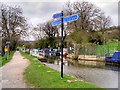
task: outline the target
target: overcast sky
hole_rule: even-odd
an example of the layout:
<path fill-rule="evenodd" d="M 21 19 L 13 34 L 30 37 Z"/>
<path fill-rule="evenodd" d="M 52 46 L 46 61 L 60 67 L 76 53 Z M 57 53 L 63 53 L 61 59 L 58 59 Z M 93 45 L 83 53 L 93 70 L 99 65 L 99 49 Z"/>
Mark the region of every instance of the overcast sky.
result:
<path fill-rule="evenodd" d="M 7 4 L 18 5 L 23 9 L 24 16 L 26 17 L 29 23 L 30 24 L 35 25 L 39 23 L 42 23 L 51 19 L 52 19 L 52 15 L 59 12 L 63 9 L 65 2 L 69 1 L 67 0 L 38 0 L 40 1 L 34 0 L 30 0 L 28 1 L 26 0 L 26 2 L 23 0 L 0 0 L 1 1 Z M 120 0 L 109 0 L 111 1 L 106 0 L 83 0 L 93 3 L 94 4 L 98 7 L 103 11 L 107 14 L 106 15 L 110 16 L 112 21 L 112 25 L 118 25 L 118 1 Z M 68 0 L 72 2 L 76 0 Z M 84 1 L 81 0 L 80 1 Z"/>

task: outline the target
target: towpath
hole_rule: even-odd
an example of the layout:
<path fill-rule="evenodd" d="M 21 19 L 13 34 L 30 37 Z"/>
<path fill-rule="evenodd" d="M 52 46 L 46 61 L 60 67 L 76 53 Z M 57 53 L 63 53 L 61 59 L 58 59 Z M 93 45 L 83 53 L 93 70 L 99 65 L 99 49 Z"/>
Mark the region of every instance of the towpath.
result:
<path fill-rule="evenodd" d="M 0 68 L 0 76 L 2 80 L 1 79 L 2 87 L 3 88 L 27 88 L 27 84 L 26 86 L 25 82 L 23 78 L 23 74 L 26 68 L 30 63 L 29 61 L 22 56 L 21 56 L 19 51 L 16 51 L 14 54 L 14 55 L 11 61 L 3 66 L 3 67 Z"/>

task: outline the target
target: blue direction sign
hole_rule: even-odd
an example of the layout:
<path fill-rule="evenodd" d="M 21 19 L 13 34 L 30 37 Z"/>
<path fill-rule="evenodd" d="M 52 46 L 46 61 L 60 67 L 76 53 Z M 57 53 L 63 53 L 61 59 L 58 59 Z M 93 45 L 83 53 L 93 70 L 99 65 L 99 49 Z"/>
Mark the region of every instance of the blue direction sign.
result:
<path fill-rule="evenodd" d="M 74 21 L 78 19 L 78 14 L 73 14 L 73 15 L 65 17 L 63 20 L 63 22 L 70 22 Z"/>
<path fill-rule="evenodd" d="M 77 20 L 79 18 L 78 14 L 73 14 L 73 15 L 65 17 L 64 19 L 63 17 L 63 22 L 71 22 Z M 52 22 L 52 26 L 60 25 L 62 23 L 61 19 L 57 20 Z"/>
<path fill-rule="evenodd" d="M 60 25 L 62 23 L 61 19 L 57 20 L 52 22 L 52 26 Z"/>
<path fill-rule="evenodd" d="M 54 14 L 53 17 L 54 18 L 61 18 L 62 17 L 62 13 L 56 13 L 58 14 Z"/>

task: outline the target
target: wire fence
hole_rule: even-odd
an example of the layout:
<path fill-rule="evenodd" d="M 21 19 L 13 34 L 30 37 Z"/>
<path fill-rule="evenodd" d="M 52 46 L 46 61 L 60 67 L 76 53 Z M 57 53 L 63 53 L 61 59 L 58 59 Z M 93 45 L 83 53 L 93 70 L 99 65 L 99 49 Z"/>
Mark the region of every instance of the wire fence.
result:
<path fill-rule="evenodd" d="M 93 55 L 97 57 L 109 57 L 113 55 L 115 51 L 118 51 L 118 46 L 116 45 L 117 46 L 113 45 L 88 45 L 84 46 L 81 46 L 80 45 L 78 54 L 81 55 Z M 72 47 L 72 50 L 71 48 L 70 53 L 74 53 L 75 51 L 74 52 L 74 47 Z"/>

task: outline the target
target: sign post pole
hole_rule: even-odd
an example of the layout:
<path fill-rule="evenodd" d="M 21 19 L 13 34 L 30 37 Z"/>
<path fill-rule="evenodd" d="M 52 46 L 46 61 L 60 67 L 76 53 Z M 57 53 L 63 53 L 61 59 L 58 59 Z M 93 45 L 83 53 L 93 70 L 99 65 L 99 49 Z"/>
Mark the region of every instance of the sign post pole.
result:
<path fill-rule="evenodd" d="M 54 14 L 53 16 L 54 20 L 56 18 L 61 18 L 57 20 L 55 20 L 52 22 L 52 26 L 62 25 L 61 26 L 61 78 L 63 78 L 63 48 L 64 46 L 63 41 L 64 41 L 63 37 L 64 23 L 66 22 L 70 22 L 75 21 L 79 18 L 78 14 L 74 14 L 70 16 L 64 17 L 63 16 L 63 11 L 60 13 Z"/>
<path fill-rule="evenodd" d="M 64 28 L 63 17 L 63 10 L 62 13 L 61 11 L 62 15 L 61 22 L 62 20 L 61 27 L 61 78 L 63 78 L 63 32 Z"/>

